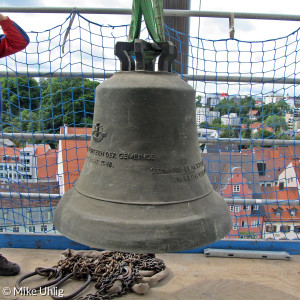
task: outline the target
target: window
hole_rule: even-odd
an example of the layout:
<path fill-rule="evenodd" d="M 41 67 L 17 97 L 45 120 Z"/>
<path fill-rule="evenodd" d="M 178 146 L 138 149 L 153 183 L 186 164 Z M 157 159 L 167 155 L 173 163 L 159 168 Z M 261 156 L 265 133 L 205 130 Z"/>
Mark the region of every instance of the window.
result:
<path fill-rule="evenodd" d="M 247 221 L 242 221 L 241 223 L 241 227 L 247 227 L 248 223 L 247 225 Z"/>
<path fill-rule="evenodd" d="M 279 190 L 283 190 L 284 188 L 284 182 L 279 182 Z"/>
<path fill-rule="evenodd" d="M 240 211 L 240 207 L 239 206 L 235 206 L 235 212 L 239 212 Z"/>
<path fill-rule="evenodd" d="M 236 224 L 233 225 L 233 230 L 238 230 L 238 225 Z"/>
<path fill-rule="evenodd" d="M 2 227 L 0 227 L 0 231 L 1 233 L 4 232 L 4 228 Z"/>
<path fill-rule="evenodd" d="M 233 212 L 234 210 L 234 206 L 231 205 L 230 208 L 230 212 Z"/>
<path fill-rule="evenodd" d="M 42 232 L 46 232 L 47 230 L 47 225 L 41 225 L 41 230 Z"/>
<path fill-rule="evenodd" d="M 250 206 L 248 205 L 244 205 L 243 208 L 245 211 L 249 211 L 250 210 Z"/>
<path fill-rule="evenodd" d="M 294 232 L 300 232 L 300 226 L 295 226 L 294 228 Z"/>
<path fill-rule="evenodd" d="M 240 192 L 240 185 L 233 185 L 233 192 Z"/>
<path fill-rule="evenodd" d="M 19 226 L 14 226 L 13 228 L 13 232 L 19 232 Z"/>
<path fill-rule="evenodd" d="M 35 232 L 35 226 L 29 226 L 29 232 Z"/>
<path fill-rule="evenodd" d="M 266 232 L 276 232 L 277 231 L 277 227 L 275 226 L 267 225 L 266 228 Z"/>
<path fill-rule="evenodd" d="M 256 211 L 259 210 L 259 205 L 252 205 L 252 210 Z"/>
<path fill-rule="evenodd" d="M 279 217 L 281 216 L 282 210 L 281 208 L 277 208 L 275 211 L 275 215 Z"/>
<path fill-rule="evenodd" d="M 26 172 L 30 172 L 30 167 L 26 167 Z"/>
<path fill-rule="evenodd" d="M 287 225 L 283 225 L 280 227 L 280 231 L 283 232 L 290 232 L 291 227 Z"/>
<path fill-rule="evenodd" d="M 290 209 L 290 215 L 292 216 L 296 216 L 296 209 L 292 209 L 291 211 Z"/>
<path fill-rule="evenodd" d="M 254 220 L 256 221 L 251 221 L 251 227 L 258 227 L 258 221 Z"/>
<path fill-rule="evenodd" d="M 266 171 L 266 163 L 260 162 L 258 162 L 257 165 L 259 176 L 264 176 Z"/>

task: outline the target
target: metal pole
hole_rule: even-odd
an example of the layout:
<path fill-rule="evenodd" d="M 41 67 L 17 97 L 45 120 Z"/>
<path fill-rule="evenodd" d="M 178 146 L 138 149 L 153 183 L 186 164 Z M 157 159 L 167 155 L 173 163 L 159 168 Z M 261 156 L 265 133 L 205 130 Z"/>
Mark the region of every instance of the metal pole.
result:
<path fill-rule="evenodd" d="M 164 9 L 164 16 L 191 17 L 199 17 L 222 18 L 230 18 L 231 14 L 234 13 L 234 19 L 254 19 L 269 20 L 296 21 L 300 21 L 300 15 L 278 14 L 253 13 L 233 12 L 225 12 L 207 11 L 185 10 L 180 10 Z M 112 14 L 131 15 L 131 8 L 126 9 L 116 8 L 95 8 L 73 7 L 1 7 L 1 12 L 26 13 L 69 13 L 75 10 L 80 13 L 91 14 Z"/>
<path fill-rule="evenodd" d="M 223 144 L 227 145 L 229 144 L 242 145 L 265 146 L 271 146 L 275 145 L 278 146 L 280 145 L 284 146 L 295 145 L 295 146 L 300 145 L 300 140 L 296 140 L 264 139 L 244 139 L 216 138 L 212 139 L 208 138 L 198 138 L 199 143 Z M 29 140 L 33 139 L 38 140 L 85 140 L 89 141 L 91 139 L 91 135 L 85 134 L 87 135 L 61 134 L 54 134 L 32 133 L 9 133 L 1 132 L 0 137 L 2 134 L 2 138 L 6 138 L 22 140 Z"/>
<path fill-rule="evenodd" d="M 270 139 L 248 139 L 240 138 L 242 139 L 235 138 L 237 139 L 225 138 L 216 138 L 212 139 L 208 138 L 198 138 L 198 141 L 201 143 L 223 144 L 228 145 L 228 144 L 243 145 L 264 146 L 278 146 L 282 145 L 283 146 L 296 145 L 294 146 L 300 145 L 300 140 L 290 140 Z"/>
<path fill-rule="evenodd" d="M 60 194 L 56 194 L 36 193 L 26 193 L 8 192 L 0 192 L 0 198 L 4 198 L 19 199 L 22 197 L 26 198 L 35 199 L 52 199 L 61 197 L 61 195 Z"/>
<path fill-rule="evenodd" d="M 264 84 L 268 83 L 273 84 L 290 84 L 295 85 L 300 84 L 300 78 L 283 78 L 263 77 L 229 76 L 209 75 L 200 75 L 182 74 L 182 77 L 186 80 L 196 81 L 217 82 L 228 82 L 259 83 Z M 4 71 L 0 71 L 0 76 L 3 77 L 51 77 L 55 78 L 68 77 L 74 77 L 97 78 L 104 79 L 112 77 L 114 73 L 98 72 L 60 72 L 50 73 L 52 72 L 39 73 L 31 71 L 22 72 Z"/>
<path fill-rule="evenodd" d="M 87 141 L 91 139 L 91 135 L 82 135 L 62 134 L 53 134 L 33 133 L 6 133 L 2 132 L 0 135 L 2 135 L 2 138 L 6 138 L 22 140 L 32 140 L 30 139 L 39 140 L 87 140 Z"/>
<path fill-rule="evenodd" d="M 242 199 L 224 198 L 224 199 L 227 204 L 238 205 L 292 205 L 296 206 L 300 205 L 300 200 L 291 200 L 269 199 Z M 20 197 L 28 198 L 33 199 L 50 199 L 59 198 L 63 196 L 59 194 L 35 193 L 28 193 L 6 192 L 0 192 L 0 198 L 20 199 Z"/>
<path fill-rule="evenodd" d="M 177 48 L 177 57 L 175 61 L 172 65 L 172 70 L 180 74 L 188 73 L 189 42 L 189 38 L 190 18 L 186 17 L 168 16 L 164 15 L 164 21 L 168 28 L 174 29 L 176 32 L 175 35 L 172 30 L 166 35 L 167 39 L 173 43 Z M 183 0 L 179 1 L 175 0 L 163 0 L 163 6 L 165 9 L 186 10 L 190 10 L 190 0 Z M 181 34 L 176 34 L 178 32 Z"/>
<path fill-rule="evenodd" d="M 224 198 L 224 199 L 227 204 L 238 205 L 282 205 L 290 205 L 299 206 L 300 204 L 300 200 L 291 200 L 271 199 L 238 199 L 228 198 Z"/>

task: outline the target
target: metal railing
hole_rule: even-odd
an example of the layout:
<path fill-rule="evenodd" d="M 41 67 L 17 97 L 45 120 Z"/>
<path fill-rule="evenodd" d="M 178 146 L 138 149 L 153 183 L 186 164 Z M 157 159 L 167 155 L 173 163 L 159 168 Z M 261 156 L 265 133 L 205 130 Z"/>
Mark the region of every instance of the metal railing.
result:
<path fill-rule="evenodd" d="M 236 19 L 258 19 L 262 20 L 295 21 L 300 21 L 300 15 L 280 14 L 253 13 L 235 12 L 224 12 L 208 11 L 186 10 L 178 10 L 164 9 L 164 16 L 189 17 L 198 17 L 221 18 L 226 18 L 228 19 L 233 17 Z M 75 10 L 80 13 L 91 14 L 104 14 L 127 15 L 131 15 L 132 11 L 131 8 L 96 8 L 74 7 L 1 7 L 1 12 L 26 13 L 69 13 Z"/>

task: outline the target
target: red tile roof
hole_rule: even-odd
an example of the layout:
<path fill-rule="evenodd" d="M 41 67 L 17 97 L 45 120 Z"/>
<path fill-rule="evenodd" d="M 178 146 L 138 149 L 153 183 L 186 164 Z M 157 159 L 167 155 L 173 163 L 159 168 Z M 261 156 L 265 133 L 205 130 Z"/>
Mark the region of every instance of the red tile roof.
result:
<path fill-rule="evenodd" d="M 265 175 L 259 177 L 260 181 L 272 181 L 276 180 L 281 172 L 288 166 L 291 161 L 295 160 L 295 157 L 300 155 L 300 146 L 289 146 L 287 147 L 263 148 L 254 148 L 253 151 L 257 162 L 262 162 L 266 164 Z"/>
<path fill-rule="evenodd" d="M 80 172 L 84 164 L 86 157 L 88 148 L 90 144 L 90 141 L 80 140 L 61 140 L 62 151 L 62 155 L 63 165 L 65 192 L 73 187 L 74 182 L 78 179 Z M 68 127 L 61 127 L 60 132 L 62 134 L 67 133 L 65 134 L 86 135 L 92 135 L 92 128 Z"/>
<path fill-rule="evenodd" d="M 249 111 L 249 115 L 255 116 L 253 115 L 259 115 L 259 111 L 257 110 L 251 110 Z"/>
<path fill-rule="evenodd" d="M 298 189 L 294 188 L 286 188 L 283 190 L 279 190 L 277 187 L 276 190 L 270 190 L 272 189 L 270 186 L 268 193 L 267 190 L 269 189 L 265 189 L 266 194 L 264 194 L 266 199 L 278 199 L 278 205 L 265 205 L 265 213 L 264 220 L 267 221 L 300 221 L 300 206 L 286 205 L 280 205 L 280 200 L 298 200 L 299 196 Z M 292 209 L 296 211 L 296 215 L 292 217 L 290 212 Z M 280 216 L 276 216 L 276 213 L 279 208 L 281 212 Z"/>

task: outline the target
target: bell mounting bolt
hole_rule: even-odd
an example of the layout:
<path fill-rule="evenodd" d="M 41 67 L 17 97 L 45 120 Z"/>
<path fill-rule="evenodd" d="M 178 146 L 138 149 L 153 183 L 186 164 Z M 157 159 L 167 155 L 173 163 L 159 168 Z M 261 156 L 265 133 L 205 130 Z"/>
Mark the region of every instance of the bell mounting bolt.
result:
<path fill-rule="evenodd" d="M 172 62 L 176 59 L 177 55 L 177 49 L 175 45 L 171 42 L 164 42 L 150 43 L 145 41 L 141 39 L 135 39 L 134 42 L 117 42 L 115 46 L 115 55 L 119 58 L 120 62 L 120 71 L 135 71 L 133 70 L 141 71 L 154 71 L 155 63 L 158 56 L 158 71 L 167 72 L 171 72 L 171 68 Z"/>

